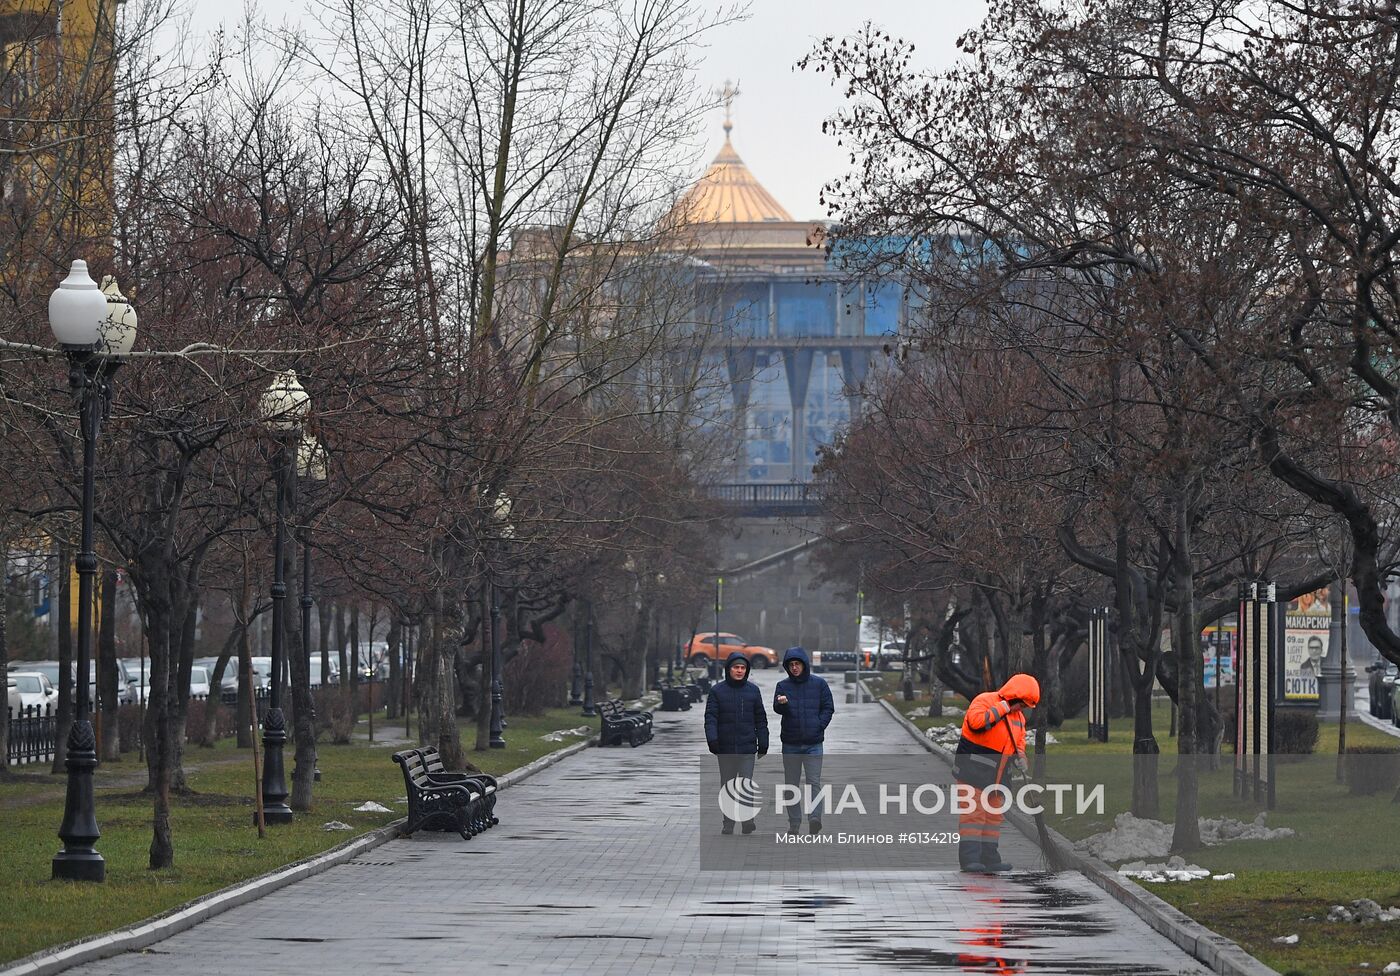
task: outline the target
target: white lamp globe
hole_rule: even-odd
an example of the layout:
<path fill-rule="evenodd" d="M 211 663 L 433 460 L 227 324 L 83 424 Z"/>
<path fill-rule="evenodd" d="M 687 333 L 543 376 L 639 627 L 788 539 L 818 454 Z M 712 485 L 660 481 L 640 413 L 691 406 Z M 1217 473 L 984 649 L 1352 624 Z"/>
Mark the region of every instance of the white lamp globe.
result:
<path fill-rule="evenodd" d="M 103 323 L 101 339 L 104 353 L 109 356 L 124 357 L 130 354 L 133 348 L 137 332 L 137 312 L 122 293 L 114 276 L 108 275 L 103 278 L 101 290 L 107 303 L 107 316 Z"/>
<path fill-rule="evenodd" d="M 54 336 L 61 345 L 94 348 L 102 338 L 102 329 L 108 315 L 108 305 L 104 296 L 90 275 L 85 261 L 78 259 L 73 262 L 69 273 L 49 298 L 49 323 Z"/>
<path fill-rule="evenodd" d="M 298 428 L 309 412 L 310 397 L 298 380 L 294 369 L 279 373 L 261 397 L 259 406 L 262 419 L 268 428 L 278 431 L 286 431 Z"/>

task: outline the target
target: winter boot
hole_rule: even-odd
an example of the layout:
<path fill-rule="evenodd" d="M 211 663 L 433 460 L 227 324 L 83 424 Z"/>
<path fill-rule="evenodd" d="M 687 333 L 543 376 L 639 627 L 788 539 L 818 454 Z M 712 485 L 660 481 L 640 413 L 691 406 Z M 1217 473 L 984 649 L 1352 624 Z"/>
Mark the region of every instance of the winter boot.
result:
<path fill-rule="evenodd" d="M 998 848 L 998 842 L 982 843 L 982 863 L 987 871 L 993 873 L 1002 873 L 1012 870 L 1012 865 L 1002 860 Z"/>
<path fill-rule="evenodd" d="M 757 826 L 756 821 L 751 819 L 747 821 L 743 822 L 741 829 L 743 834 L 749 834 L 754 832 Z"/>
<path fill-rule="evenodd" d="M 732 835 L 734 832 L 734 821 L 725 819 L 723 823 L 721 833 L 724 835 Z"/>
<path fill-rule="evenodd" d="M 966 873 L 985 873 L 988 869 L 982 860 L 982 842 L 966 839 L 960 839 L 958 851 L 960 870 Z"/>

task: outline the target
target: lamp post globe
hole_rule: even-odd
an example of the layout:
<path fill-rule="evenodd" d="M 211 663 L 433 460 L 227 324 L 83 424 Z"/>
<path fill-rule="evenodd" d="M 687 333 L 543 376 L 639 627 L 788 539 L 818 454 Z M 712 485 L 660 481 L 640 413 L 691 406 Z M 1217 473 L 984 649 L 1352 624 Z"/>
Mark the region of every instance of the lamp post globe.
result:
<path fill-rule="evenodd" d="M 103 327 L 108 315 L 108 304 L 104 295 L 90 275 L 85 260 L 74 260 L 69 272 L 50 296 L 48 310 L 50 328 L 59 344 L 66 349 L 80 348 L 93 352 L 102 337 Z"/>
<path fill-rule="evenodd" d="M 107 313 L 102 324 L 100 341 L 104 355 L 126 358 L 132 351 L 137 333 L 137 315 L 134 308 L 123 294 L 114 276 L 108 275 L 103 277 L 101 289 L 107 308 Z"/>
<path fill-rule="evenodd" d="M 282 708 L 283 674 L 286 659 L 284 615 L 287 592 L 284 562 L 286 539 L 286 514 L 296 474 L 296 462 L 299 455 L 302 423 L 310 411 L 310 397 L 298 380 L 294 369 L 279 373 L 261 396 L 259 402 L 260 417 L 276 442 L 271 454 L 276 496 L 273 582 L 271 587 L 272 609 L 271 686 L 268 704 L 263 721 L 264 762 L 262 771 L 263 819 L 267 824 L 286 823 L 293 821 L 285 778 L 283 750 L 287 739 L 286 720 Z"/>
<path fill-rule="evenodd" d="M 310 396 L 298 380 L 295 370 L 287 370 L 279 373 L 262 395 L 259 402 L 259 411 L 265 425 L 274 433 L 298 430 L 310 410 Z"/>
<path fill-rule="evenodd" d="M 68 274 L 49 297 L 49 327 L 69 360 L 69 382 L 78 405 L 80 433 L 83 445 L 80 547 L 74 563 L 79 579 L 77 618 L 77 675 L 73 720 L 67 739 L 65 765 L 67 776 L 64 813 L 58 832 L 64 846 L 52 859 L 52 878 L 96 882 L 105 881 L 105 860 L 94 848 L 101 834 L 96 822 L 92 778 L 97 763 L 96 740 L 91 720 L 89 676 L 92 658 L 92 631 L 97 565 L 94 536 L 96 442 L 110 403 L 113 375 L 134 344 L 137 326 L 135 313 L 112 278 L 103 279 L 110 287 L 105 293 L 91 278 L 85 260 L 74 260 Z"/>

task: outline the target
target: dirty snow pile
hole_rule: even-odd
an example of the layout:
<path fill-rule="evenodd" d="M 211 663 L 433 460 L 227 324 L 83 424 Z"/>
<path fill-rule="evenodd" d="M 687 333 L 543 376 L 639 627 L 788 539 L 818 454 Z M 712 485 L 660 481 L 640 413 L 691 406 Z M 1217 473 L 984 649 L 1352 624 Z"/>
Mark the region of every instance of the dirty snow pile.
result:
<path fill-rule="evenodd" d="M 1387 909 L 1371 899 L 1362 898 L 1352 901 L 1349 906 L 1332 905 L 1326 918 L 1328 922 L 1366 923 L 1379 922 L 1385 923 L 1400 920 L 1400 907 L 1393 906 Z"/>
<path fill-rule="evenodd" d="M 367 812 L 384 813 L 393 812 L 390 808 L 378 803 L 374 801 L 366 801 L 361 805 L 353 809 L 357 812 Z"/>
<path fill-rule="evenodd" d="M 1113 829 L 1086 838 L 1076 843 L 1076 849 L 1108 862 L 1167 857 L 1170 851 L 1174 825 L 1154 820 L 1137 818 L 1130 811 L 1116 815 Z M 1236 840 L 1269 840 L 1295 836 L 1292 828 L 1270 828 L 1265 825 L 1265 813 L 1261 812 L 1251 823 L 1225 818 L 1200 818 L 1199 825 L 1202 842 L 1209 847 Z"/>
<path fill-rule="evenodd" d="M 961 735 L 960 727 L 954 725 L 929 728 L 926 732 L 927 737 L 940 745 L 950 748 L 956 747 Z"/>
<path fill-rule="evenodd" d="M 324 824 L 322 829 L 328 831 L 353 830 L 352 826 L 336 820 L 332 820 Z"/>
<path fill-rule="evenodd" d="M 1141 860 L 1124 864 L 1117 869 L 1119 874 L 1136 879 L 1154 883 L 1170 881 L 1190 881 L 1203 879 L 1212 875 L 1209 870 L 1193 864 L 1187 864 L 1181 856 L 1173 856 L 1164 863 L 1150 864 Z"/>
<path fill-rule="evenodd" d="M 1026 732 L 1025 742 L 1027 751 L 1031 750 L 1035 746 L 1037 739 L 1037 730 L 1031 729 Z M 1058 741 L 1053 734 L 1047 731 L 1046 741 L 1047 745 L 1057 744 Z"/>
<path fill-rule="evenodd" d="M 587 726 L 581 726 L 576 728 L 563 730 L 557 730 L 546 734 L 540 737 L 543 741 L 552 742 L 560 742 L 571 736 L 584 736 L 589 735 L 592 731 L 591 727 Z"/>

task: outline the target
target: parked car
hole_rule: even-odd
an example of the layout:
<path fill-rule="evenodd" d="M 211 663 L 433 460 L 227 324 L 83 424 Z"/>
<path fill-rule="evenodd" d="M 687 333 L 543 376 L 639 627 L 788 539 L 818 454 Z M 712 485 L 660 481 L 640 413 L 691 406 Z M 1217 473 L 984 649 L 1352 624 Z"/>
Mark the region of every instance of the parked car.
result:
<path fill-rule="evenodd" d="M 691 664 L 706 665 L 711 659 L 723 663 L 729 655 L 737 651 L 742 652 L 750 658 L 751 666 L 755 668 L 764 668 L 778 665 L 779 656 L 772 648 L 748 644 L 741 636 L 724 632 L 704 632 L 695 634 L 687 644 L 685 651 L 686 658 Z"/>
<path fill-rule="evenodd" d="M 42 709 L 46 706 L 57 707 L 59 693 L 45 673 L 38 671 L 15 671 L 9 673 L 8 678 L 15 681 L 20 700 L 20 708 L 36 707 Z"/>
<path fill-rule="evenodd" d="M 311 687 L 318 687 L 324 684 L 339 684 L 339 674 L 338 663 L 334 660 L 330 661 L 329 679 L 325 680 L 322 673 L 321 660 L 319 653 L 313 653 L 310 660 L 309 681 Z"/>
<path fill-rule="evenodd" d="M 251 660 L 255 693 L 269 689 L 271 682 L 271 658 L 267 656 L 255 656 Z M 225 672 L 220 691 L 221 700 L 226 704 L 232 704 L 237 701 L 238 677 L 238 660 L 233 658 Z"/>
<path fill-rule="evenodd" d="M 819 652 L 813 655 L 813 670 L 852 670 L 856 667 L 857 659 L 857 653 L 852 650 L 831 650 Z"/>
<path fill-rule="evenodd" d="M 18 690 L 18 684 L 16 679 L 7 672 L 7 707 L 12 715 L 18 715 L 23 706 L 22 699 Z"/>
<path fill-rule="evenodd" d="M 205 667 L 195 664 L 191 669 L 190 690 L 190 696 L 208 697 L 210 693 L 210 683 L 211 679 L 209 671 Z"/>

